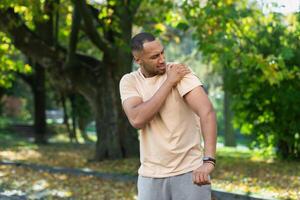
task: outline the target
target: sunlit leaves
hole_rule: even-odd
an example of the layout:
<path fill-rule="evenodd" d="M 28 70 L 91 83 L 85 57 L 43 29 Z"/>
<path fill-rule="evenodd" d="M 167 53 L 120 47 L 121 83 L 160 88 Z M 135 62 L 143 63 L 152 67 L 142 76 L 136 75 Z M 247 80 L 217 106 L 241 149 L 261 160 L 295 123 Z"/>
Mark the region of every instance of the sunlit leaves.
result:
<path fill-rule="evenodd" d="M 149 1 L 143 1 L 138 11 L 135 16 L 135 21 L 134 19 L 135 24 L 143 29 L 143 31 L 148 31 L 160 37 L 160 39 L 168 41 L 173 40 L 176 42 L 182 41 L 181 40 L 179 31 L 185 31 L 190 27 L 186 18 L 185 18 L 181 8 L 182 1 L 174 1 L 166 0 L 162 1 L 156 0 L 152 0 L 150 4 Z"/>
<path fill-rule="evenodd" d="M 31 68 L 28 64 L 24 64 L 21 55 L 18 50 L 14 47 L 10 40 L 4 33 L 0 32 L 0 87 L 10 87 L 15 77 L 15 72 L 22 73 L 31 73 Z"/>
<path fill-rule="evenodd" d="M 271 13 L 265 14 L 251 1 L 225 1 L 213 0 L 206 2 L 205 6 L 200 6 L 198 1 L 191 1 L 185 4 L 185 13 L 192 26 L 196 27 L 195 37 L 199 42 L 199 48 L 208 62 L 213 63 L 215 68 L 222 74 L 224 67 L 232 68 L 230 78 L 224 79 L 226 81 L 224 89 L 231 92 L 233 100 L 233 107 L 235 114 L 235 125 L 241 128 L 241 131 L 246 133 L 256 135 L 260 143 L 265 143 L 265 146 L 273 145 L 278 147 L 278 152 L 287 151 L 279 147 L 279 143 L 283 142 L 292 149 L 289 153 L 285 152 L 285 158 L 289 156 L 300 159 L 300 145 L 293 146 L 294 135 L 299 132 L 300 126 L 295 124 L 300 115 L 300 111 L 298 107 L 290 114 L 290 105 L 299 104 L 300 94 L 299 92 L 300 88 L 298 76 L 300 63 L 298 58 L 299 54 L 299 19 L 296 14 L 285 17 L 277 13 Z M 289 121 L 289 123 L 279 123 L 282 121 Z"/>
<path fill-rule="evenodd" d="M 154 25 L 154 27 L 157 31 L 161 32 L 165 32 L 166 30 L 166 26 L 165 25 L 161 23 L 158 23 Z"/>
<path fill-rule="evenodd" d="M 272 156 L 261 155 L 261 151 L 257 150 L 251 151 L 247 149 L 225 148 L 218 148 L 217 156 L 218 164 L 212 175 L 212 187 L 232 192 L 247 192 L 252 194 L 269 195 L 275 198 L 284 198 L 297 199 L 297 193 L 300 186 L 299 177 L 300 167 L 297 162 L 283 162 L 274 160 Z M 16 167 L 0 166 L 0 186 L 8 191 L 13 188 L 21 192 L 25 192 L 30 195 L 37 195 L 41 191 L 45 191 L 45 196 L 59 197 L 63 198 L 72 197 L 78 199 L 118 199 L 133 199 L 136 194 L 136 186 L 132 183 L 123 183 L 103 180 L 89 176 L 78 176 L 63 174 L 51 174 L 47 172 L 41 172 L 20 167 Z M 23 147 L 14 145 L 8 148 L 1 148 L 0 155 L 1 159 L 46 165 L 54 167 L 61 167 L 80 168 L 86 170 L 92 170 L 101 172 L 118 173 L 136 175 L 140 163 L 138 158 L 134 158 L 121 160 L 106 160 L 96 163 L 89 163 L 85 160 L 93 153 L 93 148 L 88 145 L 75 145 L 64 143 L 60 144 L 52 144 L 45 146 L 37 146 Z M 261 136 L 266 138 L 271 141 L 275 137 Z M 269 113 L 265 113 L 265 120 L 268 120 Z"/>
<path fill-rule="evenodd" d="M 1 177 L 0 184 L 1 188 L 5 190 L 6 194 L 11 193 L 25 195 L 30 199 L 64 199 L 68 198 L 83 199 L 94 199 L 133 200 L 136 193 L 135 185 L 132 183 L 128 183 L 108 181 L 101 180 L 101 179 L 89 176 L 74 176 L 59 174 L 51 174 L 47 172 L 36 171 L 28 169 L 8 166 L 0 166 L 0 172 L 6 174 Z"/>

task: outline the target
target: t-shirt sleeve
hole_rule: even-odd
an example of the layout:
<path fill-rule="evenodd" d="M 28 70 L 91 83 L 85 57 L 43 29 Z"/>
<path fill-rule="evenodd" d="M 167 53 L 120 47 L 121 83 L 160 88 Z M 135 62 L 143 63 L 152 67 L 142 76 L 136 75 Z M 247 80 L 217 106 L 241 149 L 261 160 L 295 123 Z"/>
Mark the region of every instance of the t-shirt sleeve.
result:
<path fill-rule="evenodd" d="M 201 81 L 199 79 L 195 74 L 196 73 L 192 72 L 184 76 L 182 80 L 177 84 L 177 89 L 181 97 L 182 97 L 186 94 L 191 91 L 195 88 L 203 85 Z"/>
<path fill-rule="evenodd" d="M 119 85 L 120 95 L 122 103 L 129 98 L 134 97 L 141 97 L 136 88 L 134 77 L 131 76 L 133 75 L 127 74 L 125 75 L 124 75 L 120 81 Z"/>

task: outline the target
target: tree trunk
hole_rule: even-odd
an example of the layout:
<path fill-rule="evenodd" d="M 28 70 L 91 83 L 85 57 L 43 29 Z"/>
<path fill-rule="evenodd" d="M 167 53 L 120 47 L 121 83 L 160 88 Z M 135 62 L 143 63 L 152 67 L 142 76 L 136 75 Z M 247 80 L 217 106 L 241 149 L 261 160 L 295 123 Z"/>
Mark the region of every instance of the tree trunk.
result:
<path fill-rule="evenodd" d="M 118 112 L 119 112 L 116 100 L 117 94 L 114 88 L 114 83 L 111 77 L 110 73 L 107 73 L 110 77 L 105 76 L 105 80 L 103 81 L 101 86 L 99 90 L 99 96 L 98 100 L 99 104 L 97 105 L 96 122 L 97 137 L 96 158 L 97 160 L 101 160 L 105 158 L 122 158 L 122 153 L 120 144 L 120 140 L 118 132 Z"/>
<path fill-rule="evenodd" d="M 138 143 L 136 131 L 130 126 L 127 119 L 123 113 L 119 96 L 118 83 L 112 76 L 112 73 L 107 69 L 105 79 L 99 87 L 99 95 L 95 104 L 97 109 L 95 114 L 96 120 L 97 141 L 96 146 L 96 151 L 95 160 L 102 160 L 106 158 L 119 158 L 131 156 L 136 156 L 138 152 Z"/>
<path fill-rule="evenodd" d="M 289 158 L 290 155 L 292 155 L 292 152 L 289 151 L 289 146 L 288 142 L 282 139 L 279 139 L 277 143 L 277 147 L 279 150 L 277 151 L 277 155 L 281 158 Z"/>
<path fill-rule="evenodd" d="M 3 106 L 2 97 L 3 97 L 5 93 L 5 89 L 1 87 L 0 88 L 0 115 L 2 115 L 3 110 Z"/>
<path fill-rule="evenodd" d="M 71 142 L 75 142 L 78 143 L 77 135 L 76 134 L 77 122 L 77 118 L 76 114 L 77 115 L 76 111 L 75 98 L 76 98 L 74 94 L 71 94 L 69 97 L 71 105 L 71 111 L 72 125 L 72 129 L 71 129 L 69 137 Z"/>
<path fill-rule="evenodd" d="M 230 108 L 230 94 L 228 91 L 224 91 L 224 140 L 225 146 L 231 146 L 235 147 L 236 145 L 236 139 L 232 124 L 232 112 Z"/>
<path fill-rule="evenodd" d="M 38 143 L 45 143 L 47 142 L 46 135 L 46 116 L 45 109 L 46 111 L 45 94 L 45 69 L 41 66 L 40 65 L 35 63 L 35 75 L 34 73 L 35 79 L 35 84 L 34 84 L 32 89 L 34 97 L 34 117 L 35 137 L 35 142 Z"/>
<path fill-rule="evenodd" d="M 84 140 L 85 143 L 89 143 L 93 141 L 89 138 L 89 137 L 85 129 L 86 129 L 87 124 L 84 122 L 80 121 L 80 118 L 78 122 L 78 127 L 81 135 Z"/>
<path fill-rule="evenodd" d="M 231 95 L 227 89 L 230 79 L 230 70 L 226 65 L 224 68 L 223 80 L 224 88 L 224 145 L 226 146 L 230 146 L 235 147 L 236 145 L 236 138 L 233 127 L 232 122 L 232 118 L 231 99 Z"/>
<path fill-rule="evenodd" d="M 97 134 L 98 138 L 95 159 L 100 160 L 106 158 L 115 158 L 126 157 L 137 153 L 138 145 L 137 135 L 135 130 L 131 128 L 121 108 L 121 103 L 119 97 L 118 85 L 120 76 L 131 71 L 131 56 L 128 46 L 131 37 L 132 27 L 132 19 L 141 1 L 118 1 L 121 5 L 116 5 L 116 22 L 119 22 L 117 17 L 120 17 L 120 28 L 115 29 L 111 26 L 105 34 L 111 36 L 107 38 L 100 37 L 95 26 L 94 28 L 92 16 L 87 11 L 86 3 L 80 4 L 82 15 L 86 25 L 85 30 L 91 42 L 103 52 L 103 58 L 101 61 L 75 52 L 76 62 L 70 62 L 66 63 L 67 54 L 67 50 L 60 46 L 54 47 L 51 41 L 45 43 L 46 39 L 41 40 L 41 37 L 37 37 L 45 34 L 37 34 L 39 31 L 32 32 L 22 21 L 20 17 L 15 13 L 13 8 L 5 9 L 0 9 L 0 30 L 6 32 L 12 38 L 14 45 L 26 55 L 35 60 L 48 69 L 57 82 L 60 78 L 63 83 L 63 87 L 74 89 L 85 96 L 95 113 Z M 40 26 L 41 30 L 47 30 L 48 35 L 53 35 L 51 29 L 44 29 Z M 11 21 L 10 26 L 7 26 L 7 21 Z M 49 23 L 52 19 L 50 14 L 50 18 Z M 125 7 L 129 9 L 122 9 Z M 109 61 L 114 63 L 106 62 Z"/>
<path fill-rule="evenodd" d="M 139 156 L 139 145 L 137 129 L 136 131 L 130 124 L 123 110 L 121 108 L 119 118 L 118 124 L 119 122 L 118 128 L 119 128 L 118 132 L 120 136 L 120 138 L 122 154 L 123 157 L 129 157 L 133 156 L 134 157 Z"/>
<path fill-rule="evenodd" d="M 79 130 L 81 135 L 84 140 L 84 142 L 88 142 L 88 143 L 92 142 L 92 141 L 88 135 L 86 131 L 86 128 L 89 123 L 94 120 L 94 117 L 90 109 L 90 107 L 85 99 L 82 99 L 84 98 L 80 96 L 79 98 L 80 102 L 78 103 L 82 103 L 82 106 L 81 106 L 77 104 L 77 111 L 79 111 L 77 114 L 77 122 Z M 83 100 L 85 101 L 82 101 Z M 81 107 L 78 107 L 79 106 Z M 84 109 L 86 110 L 83 110 Z"/>
<path fill-rule="evenodd" d="M 63 109 L 63 124 L 66 126 L 67 132 L 70 136 L 71 132 L 71 131 L 69 123 L 69 118 L 67 108 L 65 95 L 61 93 L 61 101 Z"/>

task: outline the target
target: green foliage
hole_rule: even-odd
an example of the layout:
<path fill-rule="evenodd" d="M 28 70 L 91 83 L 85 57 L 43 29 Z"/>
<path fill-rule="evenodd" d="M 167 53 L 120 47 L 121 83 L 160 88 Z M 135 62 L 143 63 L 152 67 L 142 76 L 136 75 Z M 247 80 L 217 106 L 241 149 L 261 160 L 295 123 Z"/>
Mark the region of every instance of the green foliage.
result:
<path fill-rule="evenodd" d="M 1 32 L 0 33 L 0 87 L 6 87 L 4 88 L 10 87 L 12 86 L 12 82 L 15 78 L 15 74 L 13 74 L 17 72 L 20 73 L 29 73 L 31 72 L 31 68 L 29 65 L 25 64 L 21 58 L 20 52 L 18 51 L 17 50 L 11 42 L 11 41 L 6 35 Z"/>
<path fill-rule="evenodd" d="M 181 4 L 175 1 L 169 0 L 151 0 L 149 1 L 143 1 L 138 11 L 135 16 L 134 23 L 136 26 L 134 30 L 135 33 L 142 31 L 147 31 L 152 33 L 158 37 L 162 40 L 166 42 L 174 41 L 178 44 L 182 41 L 183 37 L 183 33 L 188 30 L 189 27 L 188 22 L 185 18 L 181 8 Z"/>
<path fill-rule="evenodd" d="M 195 37 L 198 41 L 199 47 L 207 61 L 213 64 L 218 72 L 224 75 L 224 90 L 230 91 L 232 95 L 235 124 L 240 127 L 242 132 L 255 135 L 256 137 L 255 145 L 263 147 L 275 147 L 279 156 L 286 158 L 300 159 L 300 141 L 299 137 L 300 127 L 299 121 L 300 115 L 300 84 L 299 80 L 300 76 L 299 47 L 299 35 L 300 24 L 296 14 L 286 17 L 276 13 L 263 14 L 261 10 L 253 3 L 246 1 L 226 1 L 212 0 L 201 6 L 197 1 L 189 1 L 184 4 L 185 13 L 191 24 L 195 29 Z"/>
<path fill-rule="evenodd" d="M 299 18 L 296 14 L 286 17 L 275 13 L 263 14 L 256 5 L 245 0 L 240 1 L 228 0 L 224 1 L 216 0 L 206 1 L 206 4 L 199 4 L 199 0 L 192 0 L 176 3 L 170 0 L 153 0 L 149 1 L 143 1 L 134 18 L 135 32 L 139 32 L 142 26 L 144 31 L 150 31 L 161 35 L 163 40 L 168 41 L 172 40 L 178 43 L 183 39 L 182 33 L 190 27 L 194 29 L 195 37 L 198 42 L 199 49 L 206 60 L 214 67 L 214 71 L 223 75 L 224 90 L 232 94 L 235 123 L 244 133 L 255 135 L 257 139 L 256 144 L 271 148 L 276 147 L 279 155 L 300 159 L 300 124 L 296 122 L 300 117 L 299 96 L 299 81 L 300 76 L 299 65 L 299 37 L 300 33 Z M 128 1 L 113 1 L 89 2 L 99 10 L 98 14 L 96 10 L 97 18 L 93 19 L 100 36 L 115 46 L 121 51 L 128 48 L 121 35 L 122 21 L 121 15 L 124 10 L 115 8 L 120 8 L 120 4 Z M 13 72 L 22 70 L 28 72 L 30 67 L 14 61 L 17 54 L 10 40 L 0 32 L 0 85 L 9 86 L 13 77 Z M 9 1 L 5 0 L 0 3 L 0 8 L 11 7 L 22 17 L 28 27 L 36 32 L 34 22 L 50 18 L 42 12 L 45 1 L 23 1 L 19 0 Z M 64 47 L 68 46 L 72 21 L 72 14 L 73 6 L 71 1 L 61 1 L 57 8 L 59 13 L 59 23 L 59 29 L 57 43 Z M 101 59 L 103 53 L 98 50 L 84 32 L 84 27 L 81 27 L 79 35 L 78 51 Z M 115 37 L 109 38 L 112 32 Z"/>

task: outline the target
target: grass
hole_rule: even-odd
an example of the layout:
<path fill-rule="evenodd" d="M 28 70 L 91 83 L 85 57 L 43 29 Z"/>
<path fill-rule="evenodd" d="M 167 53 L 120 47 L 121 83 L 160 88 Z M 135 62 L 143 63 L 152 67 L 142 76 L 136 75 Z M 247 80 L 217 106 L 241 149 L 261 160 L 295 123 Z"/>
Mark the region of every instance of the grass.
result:
<path fill-rule="evenodd" d="M 5 189 L 5 193 L 16 194 L 22 195 L 26 194 L 28 199 L 85 199 L 116 200 L 130 200 L 135 199 L 136 193 L 136 186 L 132 183 L 106 181 L 90 176 L 73 176 L 62 174 L 49 174 L 51 173 L 37 171 L 24 168 L 9 166 L 0 166 L 0 188 Z"/>
<path fill-rule="evenodd" d="M 264 197 L 270 197 L 282 199 L 300 199 L 300 167 L 299 162 L 283 162 L 271 156 L 267 157 L 262 155 L 259 149 L 254 151 L 244 148 L 237 148 L 219 147 L 217 154 L 217 166 L 212 175 L 213 180 L 212 184 L 213 188 L 219 189 L 232 192 L 240 192 L 250 194 L 257 194 Z M 101 172 L 119 173 L 136 175 L 139 164 L 139 158 L 131 158 L 116 160 L 107 160 L 100 162 L 87 162 L 87 160 L 93 157 L 95 149 L 93 144 L 73 144 L 59 141 L 65 136 L 59 136 L 51 140 L 55 143 L 40 146 L 32 143 L 26 138 L 14 133 L 0 131 L 0 158 L 3 160 L 17 161 L 54 166 L 78 168 L 85 168 Z M 50 174 L 46 175 L 44 173 L 13 167 L 0 168 L 0 187 L 13 188 L 10 180 L 17 180 L 19 179 L 9 174 L 13 171 L 18 174 L 25 174 L 31 184 L 43 180 L 49 183 L 53 181 Z M 109 185 L 116 184 L 120 184 L 118 190 L 125 190 L 130 193 L 127 197 L 123 192 L 121 196 L 111 196 L 103 197 L 103 199 L 133 199 L 136 192 L 135 185 L 130 185 L 126 190 L 121 183 L 106 182 L 102 180 L 95 179 L 93 184 L 106 184 L 112 191 L 112 195 L 116 192 Z M 65 180 L 60 183 L 55 182 L 58 188 L 77 199 L 81 199 L 83 194 L 75 192 L 71 183 L 81 181 L 82 177 L 74 177 L 68 176 Z M 78 190 L 91 190 L 94 185 L 78 185 Z M 25 185 L 19 187 L 22 191 L 26 190 Z M 7 179 L 1 178 L 1 173 L 6 175 Z M 54 186 L 48 187 L 54 190 Z M 27 180 L 23 178 L 21 182 Z M 32 190 L 27 188 L 28 192 Z M 103 193 L 107 193 L 106 189 Z M 35 179 L 29 177 L 36 177 Z"/>

